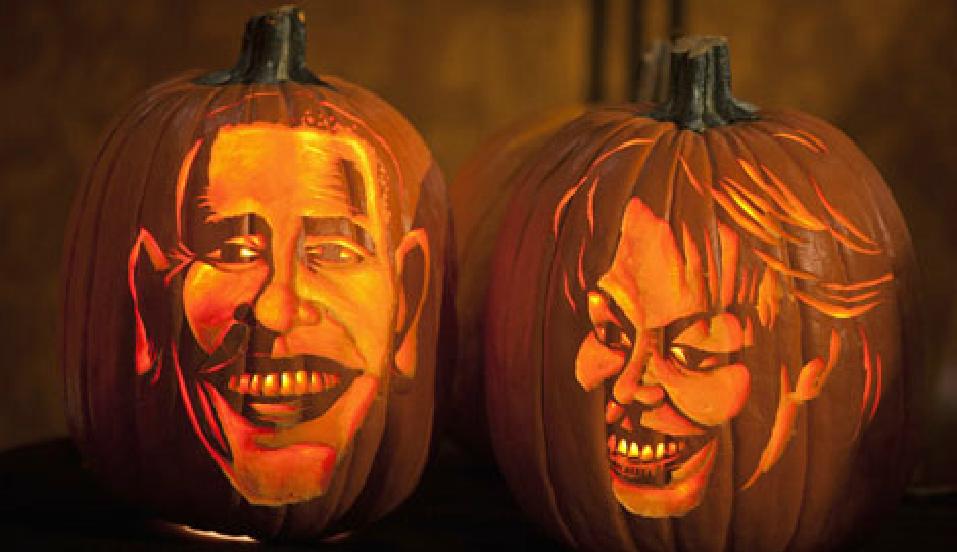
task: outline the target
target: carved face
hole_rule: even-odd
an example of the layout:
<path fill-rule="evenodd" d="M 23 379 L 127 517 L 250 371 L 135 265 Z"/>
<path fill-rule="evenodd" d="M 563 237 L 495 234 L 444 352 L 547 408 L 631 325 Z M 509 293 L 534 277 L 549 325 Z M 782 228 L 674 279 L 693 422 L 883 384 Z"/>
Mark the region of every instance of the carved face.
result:
<path fill-rule="evenodd" d="M 596 289 L 587 293 L 588 313 L 592 328 L 580 346 L 576 361 L 576 378 L 586 391 L 604 384 L 607 402 L 608 455 L 614 493 L 622 505 L 632 513 L 650 517 L 682 515 L 699 504 L 707 484 L 718 446 L 714 429 L 733 418 L 746 402 L 750 387 L 749 367 L 728 358 L 753 343 L 753 326 L 750 318 L 732 312 L 731 291 L 725 301 L 712 306 L 697 247 L 686 231 L 683 255 L 667 222 L 655 215 L 640 199 L 632 199 L 626 208 L 616 254 L 609 270 L 599 278 Z M 734 290 L 737 238 L 730 230 L 720 232 L 725 264 L 722 273 L 730 290 Z"/>
<path fill-rule="evenodd" d="M 379 160 L 367 142 L 348 132 L 260 123 L 221 127 L 208 149 L 206 186 L 181 186 L 183 215 L 188 227 L 182 274 L 182 307 L 188 330 L 171 348 L 182 395 L 197 435 L 237 490 L 254 504 L 281 504 L 301 501 L 324 494 L 375 400 L 387 386 L 391 367 L 411 376 L 408 365 L 395 365 L 395 345 L 414 336 L 408 319 L 419 311 L 404 307 L 400 275 L 402 259 L 414 247 L 421 247 L 427 258 L 427 245 L 421 233 L 409 232 L 395 244 L 389 237 L 389 214 L 378 186 Z M 196 147 L 184 161 L 183 175 L 188 175 L 196 154 Z"/>
<path fill-rule="evenodd" d="M 672 208 L 667 220 L 646 204 L 639 193 L 627 200 L 610 263 L 586 276 L 586 265 L 596 263 L 602 247 L 586 254 L 587 237 L 581 243 L 576 265 L 565 264 L 564 293 L 572 312 L 588 325 L 575 357 L 575 379 L 586 392 L 604 392 L 607 456 L 612 490 L 619 503 L 632 514 L 654 518 L 682 516 L 702 504 L 718 453 L 740 455 L 743 450 L 721 451 L 732 445 L 718 436 L 731 433 L 723 429 L 750 401 L 752 378 L 764 389 L 778 389 L 776 410 L 771 417 L 765 390 L 746 425 L 753 427 L 772 419 L 764 447 L 748 480 L 731 482 L 743 492 L 775 466 L 786 450 L 801 406 L 819 396 L 833 370 L 840 364 L 845 335 L 860 335 L 860 363 L 851 358 L 842 369 L 862 371 L 860 428 L 874 417 L 881 394 L 882 355 L 872 353 L 865 329 L 845 330 L 862 316 L 882 303 L 894 274 L 866 271 L 860 280 L 818 261 L 821 252 L 840 244 L 849 254 L 878 258 L 882 253 L 874 240 L 831 202 L 813 179 L 801 198 L 780 175 L 784 170 L 737 159 L 737 166 L 723 167 L 729 174 L 703 183 L 697 175 L 708 173 L 679 154 L 676 158 L 686 212 Z M 556 237 L 565 208 L 586 208 L 582 222 L 593 233 L 599 204 L 616 198 L 598 185 L 615 186 L 620 165 L 603 165 L 605 159 L 638 151 L 654 142 L 643 138 L 626 141 L 595 160 L 586 174 L 560 201 L 554 216 Z M 827 347 L 809 347 L 797 364 L 775 349 L 779 330 L 802 323 L 802 315 L 814 319 L 814 327 L 829 333 Z M 816 155 L 825 150 L 802 141 Z M 755 462 L 752 452 L 741 461 Z"/>

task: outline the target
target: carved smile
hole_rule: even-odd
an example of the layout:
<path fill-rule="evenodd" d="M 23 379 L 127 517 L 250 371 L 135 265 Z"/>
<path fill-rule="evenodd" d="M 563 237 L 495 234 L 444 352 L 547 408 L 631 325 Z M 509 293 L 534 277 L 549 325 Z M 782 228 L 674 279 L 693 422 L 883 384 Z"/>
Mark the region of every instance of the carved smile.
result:
<path fill-rule="evenodd" d="M 301 356 L 277 359 L 256 356 L 238 355 L 231 364 L 213 373 L 204 373 L 200 376 L 206 383 L 211 384 L 236 412 L 259 427 L 277 429 L 288 427 L 317 418 L 330 409 L 349 387 L 353 380 L 361 374 L 361 370 L 347 368 L 331 360 L 315 356 Z"/>
<path fill-rule="evenodd" d="M 613 474 L 620 482 L 633 485 L 668 486 L 681 478 L 683 466 L 713 439 L 709 436 L 680 436 L 665 434 L 642 426 L 634 430 L 627 430 L 617 425 L 610 428 L 607 443 L 609 464 Z"/>

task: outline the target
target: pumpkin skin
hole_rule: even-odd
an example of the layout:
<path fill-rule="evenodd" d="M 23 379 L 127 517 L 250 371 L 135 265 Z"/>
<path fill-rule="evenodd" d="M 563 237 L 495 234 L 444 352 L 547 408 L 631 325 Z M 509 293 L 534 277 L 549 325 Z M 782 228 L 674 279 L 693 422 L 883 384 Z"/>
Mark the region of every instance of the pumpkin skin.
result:
<path fill-rule="evenodd" d="M 86 462 L 118 494 L 174 520 L 202 528 L 272 539 L 313 539 L 358 527 L 383 515 L 412 493 L 428 456 L 432 423 L 439 305 L 445 280 L 448 216 L 443 179 L 420 135 L 399 113 L 369 91 L 332 76 L 315 77 L 304 65 L 304 16 L 291 6 L 249 20 L 239 63 L 230 71 L 184 76 L 153 88 L 122 117 L 107 139 L 84 185 L 78 191 L 64 247 L 61 349 L 69 426 Z"/>
<path fill-rule="evenodd" d="M 593 110 L 560 129 L 504 178 L 513 191 L 493 255 L 485 324 L 485 385 L 488 417 L 495 456 L 520 505 L 555 536 L 577 548 L 601 550 L 815 550 L 841 547 L 896 503 L 915 459 L 913 397 L 920 371 L 915 306 L 915 265 L 907 229 L 890 193 L 873 166 L 842 132 L 811 116 L 788 110 L 756 110 L 731 98 L 726 42 L 708 38 L 678 43 L 672 62 L 672 96 L 664 106 L 628 106 Z"/>
<path fill-rule="evenodd" d="M 498 232 L 509 203 L 512 178 L 524 159 L 543 144 L 554 132 L 589 109 L 586 105 L 570 105 L 527 116 L 488 137 L 461 167 L 449 187 L 449 198 L 456 232 L 462 239 L 455 239 L 457 267 L 455 302 L 457 330 L 456 369 L 449 374 L 446 383 L 448 404 L 452 411 L 446 418 L 449 436 L 471 452 L 492 461 L 485 405 L 484 378 L 484 332 L 485 310 L 492 256 Z"/>

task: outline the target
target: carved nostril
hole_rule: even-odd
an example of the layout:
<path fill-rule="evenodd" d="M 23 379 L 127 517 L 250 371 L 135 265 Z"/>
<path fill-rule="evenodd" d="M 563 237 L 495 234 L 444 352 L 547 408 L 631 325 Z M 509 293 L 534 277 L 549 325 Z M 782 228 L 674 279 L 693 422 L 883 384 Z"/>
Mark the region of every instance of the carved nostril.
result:
<path fill-rule="evenodd" d="M 245 323 L 248 325 L 251 325 L 252 317 L 252 308 L 247 302 L 242 304 L 238 305 L 234 311 L 233 316 L 234 320 Z"/>

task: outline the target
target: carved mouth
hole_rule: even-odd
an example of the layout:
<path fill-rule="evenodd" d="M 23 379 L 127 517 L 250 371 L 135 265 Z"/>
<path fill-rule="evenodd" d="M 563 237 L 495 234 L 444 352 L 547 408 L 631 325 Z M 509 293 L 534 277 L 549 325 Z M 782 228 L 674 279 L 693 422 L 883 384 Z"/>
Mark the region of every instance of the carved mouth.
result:
<path fill-rule="evenodd" d="M 609 435 L 607 443 L 609 464 L 612 472 L 623 483 L 637 485 L 666 486 L 673 483 L 676 473 L 684 466 L 686 462 L 711 441 L 711 436 L 674 436 L 643 427 L 633 430 L 627 430 L 619 426 L 609 428 Z"/>
<path fill-rule="evenodd" d="M 240 354 L 214 372 L 205 371 L 200 374 L 201 379 L 214 387 L 233 409 L 256 426 L 272 429 L 281 429 L 317 418 L 330 409 L 363 371 L 345 367 L 329 359 L 315 356 L 302 356 L 276 359 L 258 355 L 246 355 Z"/>

